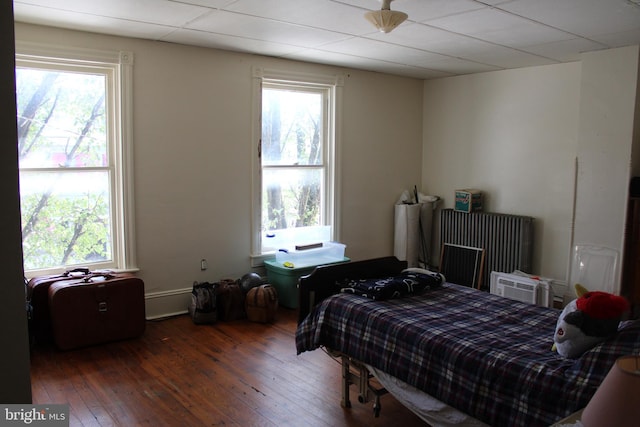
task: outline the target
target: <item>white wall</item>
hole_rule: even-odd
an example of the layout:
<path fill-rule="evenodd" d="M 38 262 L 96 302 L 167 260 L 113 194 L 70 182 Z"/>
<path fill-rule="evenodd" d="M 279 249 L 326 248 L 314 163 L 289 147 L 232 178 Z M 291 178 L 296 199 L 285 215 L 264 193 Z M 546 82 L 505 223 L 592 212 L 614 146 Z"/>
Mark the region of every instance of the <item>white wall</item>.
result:
<path fill-rule="evenodd" d="M 632 153 L 638 73 L 639 46 L 622 48 L 583 54 L 582 69 L 578 157 L 578 175 L 575 224 L 575 244 L 594 244 L 615 250 L 618 254 L 618 264 L 622 262 L 628 188 L 631 175 Z M 610 292 L 619 293 L 621 269 L 619 264 L 614 282 L 604 283 L 600 289 Z M 572 271 L 572 283 L 576 282 L 577 271 Z M 583 283 L 589 288 L 594 289 L 596 284 Z"/>
<path fill-rule="evenodd" d="M 360 259 L 392 255 L 394 242 L 394 205 L 403 191 L 420 185 L 421 176 L 422 96 L 422 81 L 417 86 L 415 81 L 381 74 L 357 72 L 350 71 L 345 79 L 344 102 L 343 142 L 340 152 L 342 160 L 342 195 L 341 199 L 342 233 L 349 254 L 357 254 Z M 415 140 L 420 142 L 416 147 Z"/>
<path fill-rule="evenodd" d="M 252 67 L 260 67 L 312 73 L 344 74 L 340 175 L 341 242 L 347 244 L 346 255 L 355 260 L 393 254 L 393 205 L 402 190 L 419 183 L 421 174 L 422 84 L 419 80 L 194 47 L 16 24 L 16 38 L 20 40 L 101 49 L 133 51 L 134 57 L 134 158 L 137 255 L 140 276 L 145 281 L 148 316 L 153 317 L 185 310 L 193 280 L 216 280 L 226 277 L 237 278 L 250 270 L 251 149 Z M 208 259 L 209 271 L 200 272 L 201 258 Z"/>
<path fill-rule="evenodd" d="M 581 62 L 521 69 L 426 81 L 424 85 L 423 189 L 445 198 L 444 207 L 452 207 L 455 188 L 479 188 L 485 192 L 487 211 L 535 216 L 534 273 L 569 283 L 571 252 L 574 242 L 590 243 L 622 249 L 624 220 L 632 150 L 638 74 L 638 46 L 586 54 Z M 575 228 L 573 210 L 574 196 L 576 200 Z"/>
<path fill-rule="evenodd" d="M 485 210 L 490 211 L 531 216 L 535 217 L 535 240 L 533 265 L 536 273 L 559 279 L 565 279 L 571 230 L 574 169 L 577 146 L 580 76 L 581 69 L 579 63 L 557 65 L 504 71 L 426 81 L 424 87 L 424 136 L 422 185 L 429 193 L 441 196 L 444 200 L 443 207 L 452 208 L 455 188 L 479 188 L 485 193 Z"/>

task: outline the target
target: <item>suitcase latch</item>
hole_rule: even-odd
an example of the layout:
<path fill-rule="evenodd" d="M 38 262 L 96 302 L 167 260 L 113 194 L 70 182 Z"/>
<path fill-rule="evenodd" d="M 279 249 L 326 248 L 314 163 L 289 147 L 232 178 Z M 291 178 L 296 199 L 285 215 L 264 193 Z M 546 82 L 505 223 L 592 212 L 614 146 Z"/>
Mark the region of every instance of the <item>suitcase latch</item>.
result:
<path fill-rule="evenodd" d="M 99 307 L 99 312 L 106 312 L 107 310 L 107 302 L 99 302 L 98 309 Z"/>

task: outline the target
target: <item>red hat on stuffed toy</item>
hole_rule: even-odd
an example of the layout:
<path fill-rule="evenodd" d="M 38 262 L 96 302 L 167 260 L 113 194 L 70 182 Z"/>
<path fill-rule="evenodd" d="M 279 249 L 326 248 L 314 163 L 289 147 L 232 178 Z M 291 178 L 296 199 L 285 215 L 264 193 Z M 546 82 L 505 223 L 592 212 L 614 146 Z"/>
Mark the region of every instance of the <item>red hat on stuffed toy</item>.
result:
<path fill-rule="evenodd" d="M 597 291 L 591 291 L 586 293 L 581 297 L 576 300 L 577 309 L 582 311 L 591 317 L 597 319 L 607 319 L 620 318 L 625 311 L 629 309 L 629 304 L 625 298 L 605 292 Z"/>
<path fill-rule="evenodd" d="M 580 315 L 580 320 L 576 322 L 579 327 L 586 335 L 593 336 L 607 336 L 615 332 L 623 315 L 629 308 L 629 302 L 623 297 L 600 291 L 592 291 L 586 293 L 576 300 L 576 315 Z"/>

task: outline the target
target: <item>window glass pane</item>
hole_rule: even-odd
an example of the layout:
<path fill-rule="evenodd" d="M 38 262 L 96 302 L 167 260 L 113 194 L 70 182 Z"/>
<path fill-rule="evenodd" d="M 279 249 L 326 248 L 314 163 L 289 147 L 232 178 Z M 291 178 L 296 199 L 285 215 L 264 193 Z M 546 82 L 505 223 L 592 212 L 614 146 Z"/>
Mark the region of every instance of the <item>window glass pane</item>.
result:
<path fill-rule="evenodd" d="M 263 202 L 262 217 L 263 231 L 299 227 L 322 225 L 321 220 L 322 207 L 321 202 L 321 184 L 323 180 L 323 173 L 322 169 L 270 168 L 263 170 L 262 183 L 262 198 Z"/>
<path fill-rule="evenodd" d="M 16 68 L 18 120 L 19 168 L 74 167 L 87 167 L 106 166 L 108 161 L 105 108 L 106 75 L 101 75 L 27 68 Z"/>
<path fill-rule="evenodd" d="M 24 259 L 25 269 L 40 269 L 110 260 L 112 256 L 111 239 L 111 223 L 109 191 L 109 172 L 66 172 L 62 173 L 30 172 L 20 171 L 20 189 Z"/>
<path fill-rule="evenodd" d="M 321 165 L 323 161 L 322 156 L 322 131 L 323 127 L 322 106 L 322 93 L 265 88 L 262 93 L 262 165 Z"/>

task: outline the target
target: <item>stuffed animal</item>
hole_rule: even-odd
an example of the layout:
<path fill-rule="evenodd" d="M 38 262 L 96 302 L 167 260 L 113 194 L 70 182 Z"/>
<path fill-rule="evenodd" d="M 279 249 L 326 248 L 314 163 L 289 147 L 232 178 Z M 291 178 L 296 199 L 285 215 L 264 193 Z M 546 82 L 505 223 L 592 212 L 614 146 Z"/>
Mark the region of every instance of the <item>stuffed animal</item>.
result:
<path fill-rule="evenodd" d="M 564 309 L 560 315 L 555 329 L 553 349 L 563 356 L 569 358 L 577 358 L 584 352 L 617 332 L 618 326 L 623 315 L 629 308 L 629 304 L 625 298 L 604 292 L 598 291 L 589 291 L 577 283 L 575 287 L 578 298 L 570 302 Z"/>

